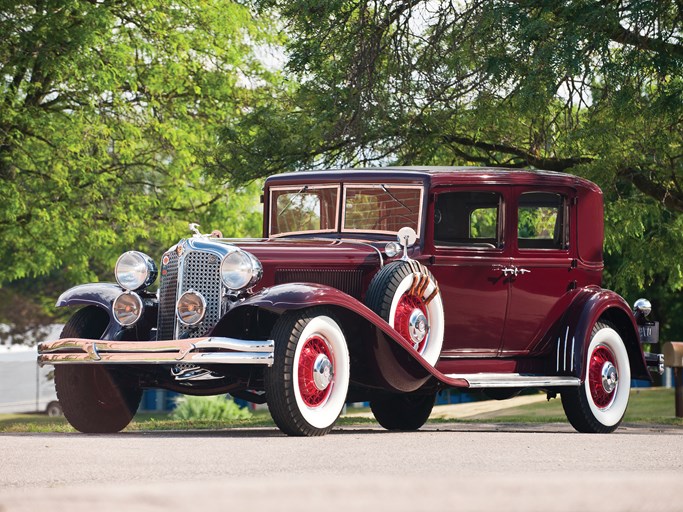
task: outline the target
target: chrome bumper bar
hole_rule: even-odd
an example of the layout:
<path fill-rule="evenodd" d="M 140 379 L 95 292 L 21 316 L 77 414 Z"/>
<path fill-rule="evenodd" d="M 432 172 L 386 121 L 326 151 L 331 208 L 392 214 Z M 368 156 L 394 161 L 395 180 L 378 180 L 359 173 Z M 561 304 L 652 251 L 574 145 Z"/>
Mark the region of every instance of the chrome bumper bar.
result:
<path fill-rule="evenodd" d="M 651 372 L 655 372 L 661 376 L 664 372 L 664 355 L 659 353 L 644 352 L 644 357 L 648 368 Z"/>
<path fill-rule="evenodd" d="M 184 362 L 200 364 L 260 364 L 269 366 L 273 364 L 274 340 L 245 340 L 223 337 L 203 337 L 180 340 L 144 341 L 118 341 L 66 338 L 51 342 L 41 343 L 38 347 L 38 361 L 40 365 L 73 364 L 170 364 Z"/>

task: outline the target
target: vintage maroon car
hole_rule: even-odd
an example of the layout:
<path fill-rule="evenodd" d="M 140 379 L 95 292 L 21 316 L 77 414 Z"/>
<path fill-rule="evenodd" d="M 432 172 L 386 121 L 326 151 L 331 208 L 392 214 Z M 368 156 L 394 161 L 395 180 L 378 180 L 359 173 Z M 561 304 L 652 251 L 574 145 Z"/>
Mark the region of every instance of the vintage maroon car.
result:
<path fill-rule="evenodd" d="M 159 290 L 150 291 L 159 271 L 151 258 L 137 251 L 125 252 L 115 265 L 116 284 L 88 284 L 70 289 L 59 298 L 57 306 L 82 306 L 67 323 L 60 340 L 39 346 L 41 364 L 54 364 L 56 388 L 67 420 L 82 432 L 114 432 L 126 427 L 139 405 L 142 388 L 163 388 L 194 395 L 227 394 L 267 405 L 280 430 L 291 435 L 323 435 L 333 427 L 346 401 L 369 401 L 376 419 L 387 429 L 418 430 L 428 418 L 438 391 L 447 388 L 482 389 L 493 398 L 507 398 L 526 388 L 541 388 L 551 397 L 559 393 L 569 422 L 581 432 L 611 432 L 620 424 L 627 406 L 631 379 L 650 379 L 648 368 L 661 369 L 660 357 L 642 353 L 638 324 L 645 324 L 650 304 L 641 298 L 634 313 L 618 294 L 600 287 L 603 268 L 603 209 L 601 189 L 589 181 L 567 174 L 500 169 L 411 167 L 303 172 L 270 177 L 264 187 L 264 233 L 261 239 L 227 240 L 217 232 L 204 236 L 191 224 L 194 235 L 177 243 L 161 256 Z"/>

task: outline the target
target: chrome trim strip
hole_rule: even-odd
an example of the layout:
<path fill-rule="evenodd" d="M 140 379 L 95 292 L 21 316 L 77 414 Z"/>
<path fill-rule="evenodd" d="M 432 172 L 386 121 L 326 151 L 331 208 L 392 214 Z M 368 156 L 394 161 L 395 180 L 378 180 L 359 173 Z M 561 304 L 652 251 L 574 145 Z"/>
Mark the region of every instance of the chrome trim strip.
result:
<path fill-rule="evenodd" d="M 560 355 L 560 351 L 561 337 L 558 336 L 557 343 L 557 350 L 556 348 L 557 356 L 556 370 L 559 374 L 559 367 Z"/>
<path fill-rule="evenodd" d="M 274 340 L 242 340 L 231 337 L 208 337 L 178 340 L 148 341 L 116 341 L 69 338 L 38 344 L 38 361 L 41 365 L 67 363 L 92 363 L 96 362 L 130 364 L 140 363 L 149 364 L 166 364 L 176 362 L 199 361 L 215 364 L 261 364 L 272 365 Z"/>
<path fill-rule="evenodd" d="M 573 371 L 573 367 L 575 352 L 575 338 L 573 335 L 572 340 L 571 356 L 570 367 L 570 371 L 574 372 Z"/>
<path fill-rule="evenodd" d="M 446 377 L 453 379 L 463 379 L 468 381 L 470 388 L 510 388 L 533 387 L 575 387 L 580 385 L 580 379 L 575 377 L 559 376 L 546 376 L 512 373 L 479 373 L 475 374 L 447 374 Z"/>
<path fill-rule="evenodd" d="M 193 344 L 199 349 L 221 348 L 226 350 L 250 352 L 268 353 L 273 351 L 274 345 L 274 340 L 260 340 L 256 341 L 250 340 L 245 340 L 223 337 L 207 337 L 196 339 L 201 341 L 194 341 Z"/>
<path fill-rule="evenodd" d="M 566 362 L 567 362 L 566 358 L 567 352 L 567 344 L 568 340 L 569 326 L 567 326 L 564 342 L 564 348 L 563 371 L 566 371 L 566 366 L 567 368 Z"/>

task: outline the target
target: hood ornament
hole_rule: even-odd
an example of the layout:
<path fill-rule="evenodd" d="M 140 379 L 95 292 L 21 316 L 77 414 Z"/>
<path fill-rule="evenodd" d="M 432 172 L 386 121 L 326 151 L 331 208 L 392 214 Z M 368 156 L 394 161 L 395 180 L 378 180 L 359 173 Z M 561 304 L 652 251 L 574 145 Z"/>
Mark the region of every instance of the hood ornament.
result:
<path fill-rule="evenodd" d="M 193 238 L 201 238 L 199 237 L 208 238 L 223 238 L 223 233 L 219 230 L 214 230 L 209 234 L 202 234 L 199 230 L 200 225 L 196 223 L 190 223 L 189 226 L 190 231 L 193 233 Z"/>
<path fill-rule="evenodd" d="M 193 237 L 201 237 L 203 236 L 199 230 L 200 225 L 196 223 L 190 223 L 189 226 L 190 231 L 193 233 Z"/>

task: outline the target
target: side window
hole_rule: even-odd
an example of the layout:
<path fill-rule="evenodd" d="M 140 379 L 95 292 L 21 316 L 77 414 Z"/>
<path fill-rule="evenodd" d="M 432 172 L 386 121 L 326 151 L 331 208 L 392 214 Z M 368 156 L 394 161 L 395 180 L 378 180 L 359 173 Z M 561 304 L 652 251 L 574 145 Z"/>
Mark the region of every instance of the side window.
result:
<path fill-rule="evenodd" d="M 566 240 L 565 217 L 565 201 L 563 196 L 555 193 L 537 192 L 531 192 L 520 195 L 518 207 L 518 248 L 523 249 L 563 249 L 567 247 Z"/>
<path fill-rule="evenodd" d="M 491 192 L 469 192 L 459 191 L 442 193 L 436 196 L 434 226 L 435 242 L 436 246 L 465 246 L 487 248 L 495 248 L 501 246 L 500 212 L 502 203 L 502 197 L 499 193 Z"/>

